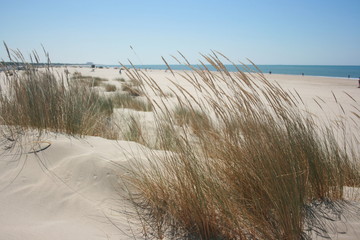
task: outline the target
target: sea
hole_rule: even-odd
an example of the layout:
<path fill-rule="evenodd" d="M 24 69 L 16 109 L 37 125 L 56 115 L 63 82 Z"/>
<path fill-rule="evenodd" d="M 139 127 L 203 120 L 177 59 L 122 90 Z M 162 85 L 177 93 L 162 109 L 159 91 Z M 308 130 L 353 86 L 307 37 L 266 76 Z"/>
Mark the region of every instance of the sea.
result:
<path fill-rule="evenodd" d="M 332 65 L 257 65 L 256 67 L 263 73 L 284 74 L 294 75 L 317 76 L 329 77 L 344 78 L 360 79 L 360 66 Z M 225 65 L 229 72 L 237 71 L 236 67 L 245 72 L 252 71 L 258 71 L 255 67 L 251 65 L 241 65 L 237 66 L 229 65 Z M 146 69 L 166 70 L 168 67 L 165 65 L 134 65 L 135 68 Z M 189 66 L 183 65 L 168 65 L 174 70 L 190 70 Z M 119 65 L 97 65 L 95 66 L 112 67 L 119 67 Z M 205 65 L 209 70 L 216 71 L 216 69 L 209 65 Z M 192 66 L 201 69 L 205 67 L 198 65 L 194 65 Z M 126 66 L 131 68 L 133 66 Z"/>

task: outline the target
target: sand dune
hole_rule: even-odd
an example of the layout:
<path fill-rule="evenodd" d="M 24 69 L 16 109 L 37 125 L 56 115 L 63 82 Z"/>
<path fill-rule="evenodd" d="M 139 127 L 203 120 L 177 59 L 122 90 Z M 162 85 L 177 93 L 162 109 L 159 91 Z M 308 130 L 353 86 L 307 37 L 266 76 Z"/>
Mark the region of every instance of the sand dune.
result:
<path fill-rule="evenodd" d="M 80 139 L 53 134 L 49 134 L 40 139 L 44 142 L 39 143 L 32 140 L 21 146 L 17 146 L 13 151 L 3 151 L 0 163 L 0 239 L 55 240 L 75 239 L 79 240 L 122 239 L 134 239 L 133 235 L 141 239 L 141 227 L 137 220 L 132 218 L 126 213 L 129 206 L 123 198 L 124 194 L 119 176 L 126 173 L 126 168 L 132 158 L 145 159 L 147 151 L 145 147 L 133 142 L 109 140 L 97 137 L 87 137 Z M 280 85 L 287 89 L 296 89 L 312 112 L 319 113 L 319 107 L 313 99 L 317 96 L 328 103 L 326 113 L 334 118 L 340 110 L 337 101 L 341 103 L 346 110 L 350 110 L 352 101 L 345 92 L 351 95 L 356 101 L 360 102 L 360 91 L 357 87 L 357 82 L 353 80 L 319 77 L 280 75 L 265 75 L 270 81 L 278 81 Z M 339 227 L 334 234 L 334 239 L 360 239 L 360 219 L 349 219 L 344 223 L 339 223 Z M 124 74 L 120 75 L 117 69 L 96 69 L 95 73 L 88 68 L 68 68 L 71 73 L 77 71 L 83 74 L 108 78 L 110 83 L 121 84 L 114 79 L 122 77 L 127 78 Z M 172 86 L 166 78 L 172 78 L 171 73 L 158 70 L 149 70 L 148 74 L 155 79 L 162 88 L 166 89 Z M 191 91 L 191 86 L 177 76 L 176 81 Z M 151 117 L 144 115 L 144 124 L 151 124 Z M 49 146 L 46 150 L 35 153 L 28 153 Z M 63 73 L 64 69 L 59 68 L 55 70 Z M 334 99 L 332 92 L 336 94 L 338 100 Z M 153 93 L 153 97 L 160 97 Z"/>
<path fill-rule="evenodd" d="M 124 169 L 118 166 L 126 167 L 127 163 L 132 157 L 134 151 L 139 148 L 138 144 L 130 142 L 118 142 L 95 137 L 88 137 L 84 139 L 78 139 L 61 136 L 50 136 L 45 140 L 52 144 L 49 148 L 37 154 L 26 154 L 27 149 L 23 149 L 23 155 L 6 154 L 1 157 L 0 200 L 0 239 L 129 239 L 133 237 L 126 234 L 131 234 L 130 227 L 126 215 L 122 216 L 118 211 L 122 211 L 126 206 L 119 194 L 120 188 L 119 177 Z M 116 223 L 116 227 L 112 225 L 110 219 Z M 118 228 L 124 229 L 125 233 L 121 232 Z M 35 143 L 35 148 L 40 147 Z"/>

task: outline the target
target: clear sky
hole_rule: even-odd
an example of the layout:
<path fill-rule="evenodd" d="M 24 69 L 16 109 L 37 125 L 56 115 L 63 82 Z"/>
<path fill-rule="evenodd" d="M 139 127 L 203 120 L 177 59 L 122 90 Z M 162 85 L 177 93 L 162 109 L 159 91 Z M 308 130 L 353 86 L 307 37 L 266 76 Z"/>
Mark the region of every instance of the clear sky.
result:
<path fill-rule="evenodd" d="M 58 0 L 0 0 L 0 40 L 5 41 L 10 48 L 19 49 L 27 56 L 33 49 L 42 52 L 41 43 L 50 54 L 51 62 L 84 63 L 90 61 L 99 64 L 109 64 L 126 63 L 129 58 L 136 64 L 162 64 L 161 55 L 167 59 L 181 51 L 193 63 L 201 58 L 199 53 L 207 54 L 212 50 L 220 51 L 235 61 L 246 61 L 246 57 L 258 64 L 356 65 L 360 65 L 360 0 L 184 0 Z M 0 59 L 6 60 L 6 50 L 0 45 Z"/>

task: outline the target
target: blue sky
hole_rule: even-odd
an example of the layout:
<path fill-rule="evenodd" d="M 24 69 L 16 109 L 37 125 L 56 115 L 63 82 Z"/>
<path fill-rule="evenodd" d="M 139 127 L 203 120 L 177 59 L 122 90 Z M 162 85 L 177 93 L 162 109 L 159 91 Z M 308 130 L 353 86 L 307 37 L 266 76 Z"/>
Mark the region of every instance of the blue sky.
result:
<path fill-rule="evenodd" d="M 212 50 L 220 51 L 234 61 L 246 61 L 246 57 L 258 64 L 297 64 L 320 65 L 360 65 L 360 0 L 246 0 L 130 0 L 126 1 L 118 0 L 86 0 L 64 0 L 60 1 L 46 0 L 0 0 L 0 40 L 5 41 L 10 48 L 19 49 L 27 56 L 33 49 L 42 52 L 41 43 L 50 54 L 52 62 L 83 63 L 90 61 L 100 64 L 116 64 L 120 62 L 126 63 L 128 58 L 136 64 L 162 64 L 161 55 L 172 63 L 170 55 L 176 55 L 179 50 L 193 63 L 202 57 L 198 53 L 208 54 Z M 6 59 L 6 50 L 0 45 L 0 59 Z M 130 45 L 135 51 L 131 50 Z"/>

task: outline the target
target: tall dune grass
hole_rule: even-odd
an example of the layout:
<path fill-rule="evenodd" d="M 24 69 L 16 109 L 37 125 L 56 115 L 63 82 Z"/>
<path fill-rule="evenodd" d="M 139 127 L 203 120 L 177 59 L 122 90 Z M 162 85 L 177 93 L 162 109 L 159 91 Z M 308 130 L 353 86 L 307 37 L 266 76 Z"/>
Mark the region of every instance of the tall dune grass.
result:
<path fill-rule="evenodd" d="M 301 100 L 265 78 L 261 73 L 228 72 L 216 53 L 204 59 L 218 71 L 210 72 L 204 64 L 202 70 L 189 65 L 193 73 L 179 73 L 198 91 L 192 94 L 177 84 L 177 98 L 181 107 L 174 111 L 168 108 L 163 100 L 154 101 L 153 105 L 158 106 L 156 113 L 160 141 L 164 149 L 172 150 L 158 154 L 155 150 L 148 160 L 148 164 L 135 164 L 127 180 L 132 184 L 130 198 L 144 224 L 144 234 L 159 239 L 167 238 L 194 239 L 304 239 L 309 237 L 307 232 L 312 230 L 326 236 L 325 220 L 328 213 L 340 214 L 338 207 L 346 204 L 343 198 L 343 187 L 359 185 L 359 169 L 356 163 L 357 155 L 339 144 L 335 136 L 333 126 L 326 124 L 318 125 L 313 116 L 300 109 Z M 155 92 L 161 91 L 155 80 L 143 73 L 137 73 L 127 70 L 129 77 L 145 83 Z M 195 125 L 197 134 L 189 130 L 188 125 Z M 323 212 L 319 206 L 325 205 L 327 210 Z M 208 119 L 202 123 L 201 119 Z"/>
<path fill-rule="evenodd" d="M 129 116 L 127 120 L 128 129 L 127 130 L 124 134 L 123 132 L 123 136 L 126 141 L 132 141 L 137 142 L 142 144 L 146 144 L 145 143 L 142 132 L 143 130 L 138 118 L 135 116 Z"/>
<path fill-rule="evenodd" d="M 90 87 L 98 87 L 104 84 L 104 82 L 108 81 L 108 79 L 98 77 L 86 76 L 81 75 L 81 73 L 77 72 L 75 72 L 72 77 L 71 79 L 75 81 L 77 81 Z"/>
<path fill-rule="evenodd" d="M 126 108 L 133 109 L 139 111 L 144 111 L 148 112 L 152 111 L 152 104 L 147 101 L 148 100 L 144 101 L 133 96 L 127 93 L 114 93 L 110 98 L 115 108 Z"/>
<path fill-rule="evenodd" d="M 35 129 L 40 132 L 47 131 L 51 131 L 64 133 L 72 135 L 93 135 L 113 138 L 114 134 L 109 131 L 111 119 L 111 115 L 113 110 L 112 102 L 87 86 L 76 81 L 71 81 L 61 76 L 56 76 L 49 65 L 42 68 L 37 68 L 31 64 L 27 64 L 20 52 L 15 52 L 18 61 L 20 60 L 26 68 L 21 71 L 14 71 L 15 74 L 6 77 L 5 85 L 0 93 L 0 106 L 1 124 L 16 127 L 23 130 L 30 129 Z"/>

